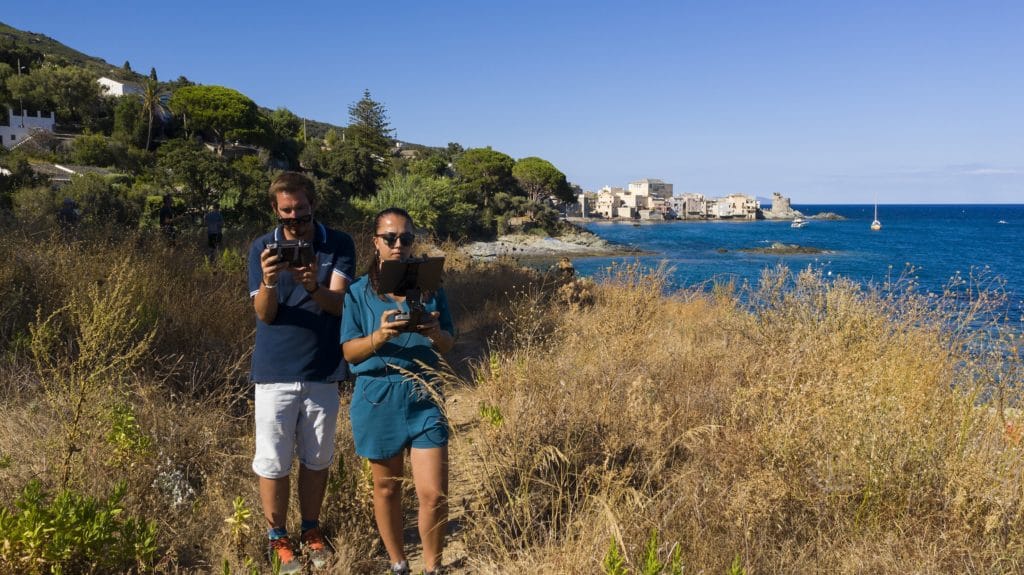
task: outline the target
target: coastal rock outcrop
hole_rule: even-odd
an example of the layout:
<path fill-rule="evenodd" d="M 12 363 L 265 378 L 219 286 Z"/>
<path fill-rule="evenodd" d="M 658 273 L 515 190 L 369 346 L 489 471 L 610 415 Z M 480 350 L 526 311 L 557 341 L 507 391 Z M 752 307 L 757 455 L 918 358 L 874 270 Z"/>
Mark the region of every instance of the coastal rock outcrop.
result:
<path fill-rule="evenodd" d="M 775 242 L 769 246 L 765 247 L 739 249 L 740 252 L 769 254 L 776 255 L 794 255 L 817 254 L 827 253 L 827 251 L 820 248 Z"/>
<path fill-rule="evenodd" d="M 562 235 L 558 238 L 526 234 L 510 234 L 501 236 L 494 242 L 474 242 L 461 247 L 465 253 L 476 259 L 491 260 L 500 257 L 536 257 L 541 258 L 563 256 L 606 256 L 639 253 L 636 248 L 611 243 L 594 234 L 584 231 L 574 231 Z"/>

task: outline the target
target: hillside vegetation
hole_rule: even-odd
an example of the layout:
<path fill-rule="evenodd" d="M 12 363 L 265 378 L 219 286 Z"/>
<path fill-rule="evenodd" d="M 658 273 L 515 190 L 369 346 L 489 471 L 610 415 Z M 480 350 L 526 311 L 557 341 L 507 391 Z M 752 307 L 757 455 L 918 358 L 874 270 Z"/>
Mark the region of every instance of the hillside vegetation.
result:
<path fill-rule="evenodd" d="M 22 216 L 39 217 L 54 213 L 63 199 L 47 191 L 47 173 L 60 170 L 49 163 L 75 166 L 76 171 L 99 173 L 84 190 L 70 185 L 68 196 L 89 216 L 131 227 L 150 226 L 161 196 L 173 194 L 178 211 L 197 216 L 218 202 L 229 225 L 269 226 L 265 192 L 270 181 L 282 170 L 304 171 L 314 179 L 321 197 L 320 218 L 338 225 L 367 218 L 383 202 L 401 204 L 442 239 L 490 239 L 516 226 L 530 226 L 550 235 L 560 234 L 559 211 L 575 199 L 576 190 L 550 161 L 532 156 L 516 159 L 489 147 L 465 149 L 454 141 L 440 148 L 396 141 L 385 105 L 373 99 L 369 90 L 347 108 L 349 125 L 340 127 L 299 117 L 284 107 L 269 111 L 231 87 L 196 84 L 183 75 L 172 81 L 161 80 L 153 67 L 146 75 L 135 71 L 128 60 L 118 67 L 76 51 L 45 36 L 0 25 L 0 111 L 7 107 L 56 117 L 53 132 L 40 129 L 20 135 L 12 151 L 0 146 L 0 167 L 13 175 L 0 175 L 0 209 L 10 209 Z M 128 82 L 119 98 L 96 81 L 102 76 Z"/>

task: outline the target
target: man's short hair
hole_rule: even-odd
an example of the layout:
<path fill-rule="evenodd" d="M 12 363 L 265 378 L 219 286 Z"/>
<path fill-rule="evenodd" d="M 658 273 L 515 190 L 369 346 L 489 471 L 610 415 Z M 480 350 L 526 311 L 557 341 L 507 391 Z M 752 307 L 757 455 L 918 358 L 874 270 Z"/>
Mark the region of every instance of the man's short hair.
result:
<path fill-rule="evenodd" d="M 286 171 L 277 176 L 271 184 L 269 188 L 269 197 L 272 207 L 277 208 L 277 197 L 278 193 L 296 194 L 300 192 L 304 193 L 307 200 L 311 206 L 316 206 L 316 195 L 315 186 L 312 180 L 303 174 L 292 171 Z"/>

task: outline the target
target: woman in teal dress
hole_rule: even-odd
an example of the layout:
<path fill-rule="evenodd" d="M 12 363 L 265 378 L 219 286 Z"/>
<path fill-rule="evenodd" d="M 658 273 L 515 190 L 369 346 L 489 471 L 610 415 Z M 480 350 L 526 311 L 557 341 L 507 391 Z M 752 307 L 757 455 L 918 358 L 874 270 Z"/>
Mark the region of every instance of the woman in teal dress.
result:
<path fill-rule="evenodd" d="M 373 493 L 375 519 L 395 573 L 408 574 L 409 568 L 404 551 L 401 491 L 405 450 L 409 452 L 412 474 L 419 505 L 418 522 L 427 574 L 435 573 L 440 567 L 447 519 L 448 469 L 448 424 L 438 403 L 438 389 L 431 385 L 441 355 L 454 346 L 453 326 L 444 289 L 422 294 L 424 312 L 418 325 L 407 327 L 408 320 L 394 321 L 394 314 L 409 312 L 404 296 L 377 293 L 380 261 L 409 259 L 414 239 L 412 218 L 401 208 L 388 208 L 375 217 L 374 254 L 368 273 L 351 285 L 345 299 L 341 332 L 341 349 L 356 379 L 350 414 L 357 454 L 370 460 L 374 486 Z"/>

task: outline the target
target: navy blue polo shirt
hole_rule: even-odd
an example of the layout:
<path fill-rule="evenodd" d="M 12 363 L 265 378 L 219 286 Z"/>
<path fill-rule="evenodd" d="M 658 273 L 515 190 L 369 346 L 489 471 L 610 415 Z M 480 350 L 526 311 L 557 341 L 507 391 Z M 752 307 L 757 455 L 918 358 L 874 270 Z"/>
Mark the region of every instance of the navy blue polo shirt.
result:
<path fill-rule="evenodd" d="M 268 324 L 257 318 L 255 344 L 251 364 L 251 381 L 258 383 L 293 382 L 331 382 L 345 379 L 346 369 L 339 347 L 340 318 L 323 311 L 301 284 L 294 279 L 291 271 L 285 270 L 278 275 L 277 288 L 278 309 L 274 320 Z M 352 238 L 343 232 L 329 229 L 317 222 L 314 245 L 314 250 L 318 265 L 318 281 L 322 288 L 329 287 L 333 273 L 352 281 L 355 267 L 355 248 Z M 260 256 L 267 244 L 284 239 L 283 231 L 279 228 L 258 238 L 251 244 L 248 262 L 248 284 L 250 297 L 256 297 L 263 279 Z"/>

